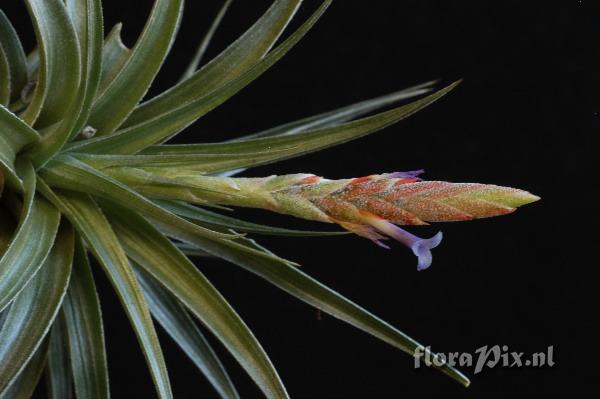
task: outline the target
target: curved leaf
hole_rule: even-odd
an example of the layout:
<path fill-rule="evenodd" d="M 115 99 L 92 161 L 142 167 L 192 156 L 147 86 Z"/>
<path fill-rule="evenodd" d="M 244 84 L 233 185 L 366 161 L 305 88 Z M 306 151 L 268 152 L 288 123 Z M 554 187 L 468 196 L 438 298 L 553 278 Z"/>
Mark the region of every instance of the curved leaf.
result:
<path fill-rule="evenodd" d="M 110 155 L 96 154 L 76 153 L 68 152 L 71 156 L 88 164 L 99 170 L 116 167 L 173 168 L 184 168 L 188 170 L 194 170 L 201 174 L 205 174 L 204 169 L 210 170 L 227 168 L 229 164 L 237 162 L 242 159 L 247 160 L 262 159 L 267 151 L 245 153 L 239 152 L 231 154 L 222 152 L 210 153 L 202 153 L 201 147 L 197 154 L 191 152 L 197 148 L 194 144 L 189 146 L 190 154 L 177 154 L 176 152 L 183 152 L 181 146 L 162 145 L 150 147 L 149 152 L 156 148 L 163 148 L 167 154 L 146 154 L 124 155 Z M 285 147 L 277 150 L 273 150 L 273 154 L 287 152 L 296 147 Z M 168 154 L 171 150 L 174 154 Z"/>
<path fill-rule="evenodd" d="M 97 95 L 100 97 L 119 74 L 129 58 L 132 51 L 123 44 L 121 37 L 122 24 L 118 22 L 112 29 L 107 36 L 104 43 L 102 53 L 102 67 L 100 83 L 98 88 Z"/>
<path fill-rule="evenodd" d="M 33 169 L 30 165 L 20 167 L 24 176 L 25 188 L 25 198 L 20 217 L 19 227 L 8 248 L 0 260 L 0 310 L 4 309 L 27 284 L 42 266 L 52 247 L 57 233 L 60 220 L 60 214 L 57 209 L 44 199 L 35 195 L 36 181 Z"/>
<path fill-rule="evenodd" d="M 50 165 L 39 173 L 51 186 L 76 191 L 90 193 L 99 197 L 118 201 L 152 219 L 177 226 L 181 230 L 197 236 L 219 239 L 226 239 L 235 237 L 235 235 L 216 232 L 194 224 L 187 221 L 158 206 L 136 192 L 79 161 L 69 156 L 64 156 L 53 160 Z"/>
<path fill-rule="evenodd" d="M 0 104 L 0 169 L 6 172 L 8 181 L 15 186 L 20 187 L 22 183 L 16 172 L 14 163 L 17 154 L 27 145 L 39 140 L 39 134 L 27 125 L 17 116 Z"/>
<path fill-rule="evenodd" d="M 9 67 L 11 87 L 11 100 L 15 100 L 20 97 L 21 92 L 28 82 L 27 68 L 25 54 L 19 38 L 14 28 L 2 10 L 0 10 L 0 44 L 4 51 Z"/>
<path fill-rule="evenodd" d="M 183 0 L 156 0 L 147 23 L 131 54 L 122 69 L 109 86 L 98 98 L 94 104 L 89 124 L 95 128 L 98 136 L 108 135 L 118 128 L 145 94 L 159 70 L 173 42 L 180 19 L 183 7 Z"/>
<path fill-rule="evenodd" d="M 228 158 L 228 162 L 215 162 L 211 165 L 210 160 L 197 167 L 204 173 L 214 173 L 232 169 L 253 167 L 307 154 L 347 142 L 373 133 L 391 125 L 419 111 L 439 99 L 455 87 L 460 82 L 456 82 L 428 96 L 413 102 L 373 116 L 331 127 L 304 131 L 290 135 L 280 135 L 272 137 L 263 137 L 247 140 L 229 142 L 186 145 L 163 145 L 151 147 L 143 151 L 144 155 L 180 156 L 193 155 L 199 156 L 203 153 L 212 154 L 222 153 Z M 253 157 L 235 157 L 236 153 L 245 154 L 249 153 L 260 154 Z"/>
<path fill-rule="evenodd" d="M 293 135 L 304 131 L 335 126 L 348 121 L 352 120 L 376 110 L 393 104 L 398 102 L 425 94 L 432 91 L 432 86 L 436 81 L 431 81 L 382 96 L 356 103 L 323 113 L 274 127 L 257 133 L 244 136 L 229 141 L 237 141 L 284 135 Z"/>
<path fill-rule="evenodd" d="M 111 220 L 119 239 L 128 255 L 162 284 L 182 302 L 224 345 L 259 386 L 268 398 L 288 398 L 287 393 L 275 369 L 257 340 L 242 320 L 221 295 L 195 266 L 164 236 L 149 223 L 135 213 L 112 204 L 103 206 L 111 213 Z M 127 224 L 121 223 L 127 219 Z"/>
<path fill-rule="evenodd" d="M 35 122 L 38 127 L 49 126 L 63 118 L 75 100 L 80 81 L 81 66 L 80 62 L 81 58 L 75 31 L 62 0 L 26 0 L 26 4 L 34 24 L 39 52 L 40 68 L 37 85 L 30 104 L 20 117 L 31 126 Z"/>
<path fill-rule="evenodd" d="M 40 143 L 33 153 L 32 158 L 37 167 L 41 166 L 62 148 L 67 141 L 77 135 L 86 122 L 91 111 L 91 107 L 100 81 L 103 39 L 102 15 L 101 0 L 68 0 L 66 3 L 69 15 L 74 24 L 78 40 L 82 66 L 81 77 L 81 83 L 77 91 L 75 100 L 64 119 L 44 134 Z"/>
<path fill-rule="evenodd" d="M 48 347 L 48 340 L 46 339 L 41 345 L 25 367 L 17 377 L 4 392 L 0 394 L 0 399 L 31 399 L 40 379 L 46 362 Z"/>
<path fill-rule="evenodd" d="M 269 282 L 285 291 L 289 294 L 319 309 L 364 331 L 412 356 L 420 344 L 413 339 L 336 292 L 305 274 L 297 268 L 286 264 L 274 263 L 267 260 L 235 253 L 233 249 L 227 249 L 223 248 L 220 257 L 228 260 L 265 279 Z M 443 362 L 441 358 L 437 358 L 439 366 L 434 363 L 435 367 L 465 386 L 469 385 L 469 379 L 451 366 Z M 429 353 L 432 358 L 437 356 L 433 353 Z"/>
<path fill-rule="evenodd" d="M 48 396 L 52 399 L 69 399 L 73 397 L 73 382 L 69 357 L 65 320 L 60 313 L 56 318 L 50 332 L 47 364 L 46 369 L 46 376 Z"/>
<path fill-rule="evenodd" d="M 15 226 L 13 222 L 12 215 L 9 215 L 4 209 L 0 209 L 0 220 L 2 221 L 0 224 L 0 257 L 2 257 L 12 240 L 14 234 Z"/>
<path fill-rule="evenodd" d="M 55 245 L 50 254 L 36 275 L 19 294 L 11 305 L 0 333 L 0 392 L 4 392 L 25 366 L 41 344 L 53 322 L 61 304 L 68 284 L 73 254 L 73 232 L 71 228 L 66 226 L 61 229 Z"/>
<path fill-rule="evenodd" d="M 213 21 L 210 27 L 197 49 L 192 59 L 180 79 L 180 82 L 186 80 L 192 76 L 196 71 L 217 29 L 221 23 L 228 9 L 232 2 L 232 0 L 226 0 L 216 16 Z"/>
<path fill-rule="evenodd" d="M 281 44 L 249 69 L 236 78 L 208 93 L 187 103 L 180 104 L 178 99 L 172 99 L 180 105 L 175 108 L 169 108 L 168 112 L 160 114 L 137 124 L 124 128 L 109 136 L 97 138 L 78 143 L 74 143 L 67 148 L 73 151 L 91 153 L 120 154 L 130 154 L 138 152 L 153 144 L 164 141 L 200 117 L 224 102 L 250 83 L 273 65 L 287 53 L 312 27 L 326 10 L 332 0 L 326 0 L 312 16 Z M 181 84 L 187 84 L 192 81 L 190 79 Z M 195 74 L 201 74 L 201 70 Z"/>
<path fill-rule="evenodd" d="M 412 356 L 419 344 L 413 339 L 344 297 L 303 273 L 290 262 L 285 261 L 272 255 L 268 256 L 259 252 L 262 248 L 253 241 L 240 238 L 234 242 L 201 240 L 190 237 L 172 234 L 167 226 L 161 227 L 170 235 L 189 244 L 193 244 L 205 254 L 219 257 L 244 268 L 258 275 L 292 295 L 380 339 Z M 439 369 L 465 386 L 469 384 L 469 380 L 461 373 L 450 366 L 440 361 Z M 132 218 L 122 215 L 119 220 L 127 220 L 130 228 Z M 166 277 L 154 275 L 158 280 L 164 283 Z M 133 258 L 138 262 L 143 262 L 143 259 Z M 154 257 L 146 261 L 153 261 Z M 150 242 L 146 237 L 145 242 Z"/>
<path fill-rule="evenodd" d="M 201 98 L 232 80 L 237 78 L 254 66 L 271 48 L 282 33 L 300 5 L 301 0 L 276 0 L 258 21 L 224 51 L 188 79 L 173 87 L 164 93 L 142 104 L 135 110 L 124 124 L 124 128 L 142 123 L 147 120 L 165 114 Z"/>
<path fill-rule="evenodd" d="M 5 51 L 0 41 L 0 105 L 4 106 L 8 106 L 10 102 L 11 92 L 11 83 L 10 68 L 8 60 Z"/>
<path fill-rule="evenodd" d="M 87 121 L 91 111 L 91 107 L 94 100 L 99 86 L 102 73 L 103 43 L 103 26 L 102 5 L 101 0 L 66 0 L 67 8 L 75 26 L 79 40 L 80 48 L 82 56 L 82 83 L 80 87 L 77 101 L 79 105 L 73 115 L 77 115 L 77 121 L 72 125 L 66 122 L 65 125 L 70 127 L 70 133 L 68 137 L 71 139 L 76 136 L 83 127 Z"/>
<path fill-rule="evenodd" d="M 208 342 L 181 303 L 149 276 L 140 270 L 136 270 L 136 274 L 154 317 L 206 377 L 223 399 L 233 399 L 240 398 L 226 371 Z"/>
<path fill-rule="evenodd" d="M 162 352 L 147 305 L 135 276 L 127 258 L 122 248 L 110 225 L 101 211 L 89 196 L 73 192 L 60 192 L 57 196 L 44 182 L 40 181 L 40 189 L 46 197 L 62 211 L 84 238 L 95 257 L 102 266 L 110 280 L 128 316 L 144 354 L 158 394 L 160 398 L 172 398 L 169 379 Z"/>
<path fill-rule="evenodd" d="M 100 305 L 92 273 L 82 241 L 78 238 L 76 242 L 73 269 L 70 284 L 62 308 L 65 319 L 75 391 L 78 399 L 109 399 L 109 383 L 103 326 Z"/>
<path fill-rule="evenodd" d="M 211 211 L 182 202 L 174 201 L 154 201 L 159 205 L 177 215 L 212 229 L 232 229 L 240 232 L 282 236 L 299 237 L 314 237 L 340 235 L 345 235 L 349 233 L 343 231 L 339 232 L 329 231 L 313 231 L 295 230 L 275 227 L 257 224 L 219 214 Z"/>

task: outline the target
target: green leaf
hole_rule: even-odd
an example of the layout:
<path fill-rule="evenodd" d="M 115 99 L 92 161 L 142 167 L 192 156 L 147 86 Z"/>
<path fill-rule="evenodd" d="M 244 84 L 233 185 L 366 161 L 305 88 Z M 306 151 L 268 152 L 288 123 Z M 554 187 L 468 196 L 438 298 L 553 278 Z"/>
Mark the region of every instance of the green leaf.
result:
<path fill-rule="evenodd" d="M 24 51 L 18 36 L 14 28 L 2 10 L 0 10 L 0 44 L 5 54 L 9 66 L 11 87 L 11 100 L 15 100 L 20 97 L 21 92 L 26 85 L 28 81 L 26 60 Z"/>
<path fill-rule="evenodd" d="M 219 233 L 194 224 L 185 220 L 158 206 L 134 191 L 79 161 L 69 156 L 62 156 L 54 159 L 40 173 L 46 182 L 55 187 L 92 194 L 102 198 L 119 201 L 126 206 L 137 211 L 154 220 L 175 226 L 183 232 L 202 237 L 208 237 L 216 239 L 226 239 L 235 237 L 235 235 Z"/>
<path fill-rule="evenodd" d="M 287 393 L 275 369 L 264 351 L 249 329 L 237 314 L 220 294 L 196 267 L 164 236 L 149 223 L 135 213 L 113 204 L 103 204 L 103 208 L 111 214 L 111 220 L 119 239 L 128 255 L 176 296 L 224 345 L 259 386 L 268 398 L 288 398 Z"/>
<path fill-rule="evenodd" d="M 43 198 L 35 196 L 36 180 L 33 169 L 30 165 L 19 165 L 24 178 L 25 188 L 25 196 L 21 211 L 19 226 L 9 247 L 0 260 L 0 310 L 4 309 L 27 284 L 42 266 L 52 247 L 57 233 L 60 220 L 60 212 Z"/>
<path fill-rule="evenodd" d="M 110 136 L 100 137 L 71 145 L 68 149 L 89 153 L 132 154 L 140 151 L 149 146 L 165 140 L 224 102 L 254 80 L 278 61 L 308 32 L 324 12 L 332 0 L 326 0 L 312 16 L 281 44 L 258 62 L 234 79 L 229 80 L 224 84 L 202 96 L 194 95 L 192 101 L 182 102 L 183 98 L 170 98 L 171 94 L 159 98 L 165 98 L 173 102 L 173 108 L 169 107 L 139 123 L 122 129 Z M 192 87 L 193 77 L 180 84 Z M 201 76 L 203 69 L 208 68 L 208 64 L 193 76 Z M 154 107 L 146 106 L 143 113 L 149 112 Z M 141 111 L 136 118 L 142 115 Z"/>
<path fill-rule="evenodd" d="M 154 201 L 159 205 L 177 215 L 185 218 L 193 222 L 199 223 L 203 226 L 208 227 L 214 230 L 219 229 L 232 229 L 240 232 L 293 237 L 317 237 L 324 236 L 345 235 L 349 233 L 345 232 L 321 231 L 313 231 L 295 230 L 275 227 L 252 223 L 226 216 L 182 202 L 174 201 Z"/>
<path fill-rule="evenodd" d="M 156 0 L 150 16 L 144 29 L 125 65 L 109 86 L 98 98 L 94 104 L 89 124 L 97 129 L 97 136 L 109 135 L 124 121 L 145 94 L 159 70 L 173 42 L 183 9 L 183 0 Z"/>
<path fill-rule="evenodd" d="M 102 5 L 101 0 L 67 0 L 66 3 L 70 16 L 74 23 L 79 40 L 80 48 L 83 60 L 82 83 L 79 90 L 77 103 L 80 104 L 73 113 L 73 122 L 69 123 L 65 123 L 69 128 L 69 139 L 75 137 L 84 126 L 87 121 L 92 109 L 92 104 L 95 98 L 100 82 L 102 71 L 103 43 L 103 26 Z"/>
<path fill-rule="evenodd" d="M 38 78 L 40 62 L 38 50 L 36 46 L 31 52 L 27 54 L 26 59 L 27 71 L 29 82 L 27 82 L 35 87 Z"/>
<path fill-rule="evenodd" d="M 230 261 L 261 277 L 295 297 L 339 319 L 344 321 L 413 356 L 416 348 L 421 345 L 408 336 L 336 292 L 305 274 L 295 267 L 284 264 L 276 264 L 267 260 L 225 252 L 220 256 Z M 441 363 L 442 367 L 435 366 L 443 372 L 465 386 L 469 386 L 469 380 L 461 372 L 446 364 Z"/>
<path fill-rule="evenodd" d="M 67 226 L 63 226 L 60 231 L 56 243 L 48 257 L 36 275 L 19 294 L 11 305 L 0 333 L 0 392 L 4 392 L 25 366 L 41 344 L 53 322 L 62 302 L 68 284 L 73 254 L 73 230 Z"/>
<path fill-rule="evenodd" d="M 68 352 L 68 346 L 65 321 L 60 313 L 56 318 L 49 335 L 49 344 L 46 376 L 48 396 L 53 399 L 69 399 L 73 397 L 73 382 L 69 357 Z"/>
<path fill-rule="evenodd" d="M 218 13 L 214 19 L 210 27 L 197 49 L 190 63 L 184 72 L 181 78 L 180 77 L 180 82 L 189 79 L 196 71 L 212 39 L 217 29 L 221 23 L 228 9 L 232 2 L 232 0 L 226 0 Z"/>
<path fill-rule="evenodd" d="M 84 126 L 90 114 L 92 104 L 99 86 L 102 70 L 103 36 L 103 21 L 101 0 L 66 0 L 67 9 L 76 29 L 82 58 L 82 77 L 75 108 L 70 114 L 68 119 L 76 119 L 76 121 L 70 121 L 63 123 L 70 128 L 70 134 L 67 138 L 72 139 Z"/>
<path fill-rule="evenodd" d="M 90 197 L 83 194 L 67 191 L 55 193 L 41 180 L 40 189 L 45 196 L 63 212 L 84 238 L 91 251 L 102 266 L 113 286 L 130 320 L 144 354 L 158 394 L 160 398 L 172 398 L 171 388 L 163 355 L 146 302 L 127 258 L 122 248 L 110 225 L 101 211 Z"/>
<path fill-rule="evenodd" d="M 347 142 L 373 133 L 391 125 L 419 111 L 440 98 L 454 88 L 460 82 L 456 82 L 428 96 L 410 103 L 376 115 L 336 126 L 299 132 L 291 135 L 283 135 L 231 142 L 183 145 L 164 145 L 151 147 L 143 151 L 142 155 L 169 156 L 200 155 L 204 153 L 211 154 L 227 154 L 222 158 L 228 158 L 228 162 L 221 160 L 212 164 L 208 160 L 197 167 L 204 173 L 214 173 L 232 169 L 252 167 L 266 164 L 307 154 Z M 245 154 L 249 153 L 260 154 L 253 157 L 235 157 L 236 153 Z"/>
<path fill-rule="evenodd" d="M 0 171 L 6 172 L 8 182 L 14 186 L 21 187 L 22 183 L 16 172 L 14 163 L 17 154 L 27 145 L 39 140 L 39 135 L 14 114 L 0 104 Z"/>
<path fill-rule="evenodd" d="M 173 236 L 190 243 L 208 246 L 213 245 L 217 248 L 230 246 L 256 256 L 265 256 L 281 262 L 290 262 L 263 251 L 258 251 L 238 242 L 242 242 L 239 235 L 216 232 L 190 222 L 162 208 L 112 179 L 68 156 L 55 158 L 40 174 L 47 181 L 41 182 L 40 189 L 47 195 L 52 195 L 45 183 L 59 188 L 92 194 L 110 201 L 117 201 L 129 209 L 141 213 L 151 220 L 155 225 L 167 231 Z"/>
<path fill-rule="evenodd" d="M 77 91 L 75 100 L 70 107 L 65 118 L 61 122 L 56 124 L 44 134 L 40 143 L 34 151 L 32 157 L 36 166 L 40 167 L 61 149 L 67 141 L 77 135 L 88 119 L 93 101 L 100 81 L 103 41 L 102 10 L 100 0 L 68 0 L 66 4 L 69 15 L 75 27 L 79 45 L 79 53 L 81 57 L 81 83 Z"/>
<path fill-rule="evenodd" d="M 123 44 L 121 37 L 122 24 L 118 22 L 112 29 L 107 36 L 104 43 L 102 53 L 102 66 L 101 77 L 97 95 L 101 96 L 120 73 L 127 61 L 131 55 L 131 50 Z"/>
<path fill-rule="evenodd" d="M 105 169 L 119 166 L 153 168 L 183 168 L 197 171 L 201 173 L 211 173 L 230 170 L 240 165 L 255 165 L 264 162 L 273 162 L 277 160 L 292 157 L 295 151 L 308 151 L 303 147 L 301 139 L 297 139 L 280 142 L 276 140 L 266 141 L 253 141 L 249 140 L 274 136 L 294 135 L 332 126 L 337 126 L 341 123 L 376 109 L 404 99 L 420 95 L 429 91 L 430 82 L 374 99 L 358 103 L 319 115 L 283 125 L 263 132 L 244 137 L 236 141 L 251 141 L 247 144 L 235 144 L 231 142 L 212 144 L 164 145 L 153 146 L 136 155 L 73 154 L 76 158 L 98 169 Z M 253 144 L 257 144 L 255 151 L 244 152 L 243 148 L 250 148 Z M 313 152 L 321 148 L 317 147 Z M 320 138 L 316 136 L 313 140 Z"/>
<path fill-rule="evenodd" d="M 249 240 L 239 239 L 233 241 L 210 241 L 172 234 L 178 239 L 196 246 L 208 254 L 222 258 L 255 273 L 294 296 L 358 328 L 363 330 L 411 355 L 419 344 L 411 338 L 342 296 L 334 291 L 326 287 L 300 271 L 290 263 L 277 257 L 260 252 L 261 247 Z M 442 365 L 439 369 L 464 385 L 469 385 L 468 379 L 458 371 L 447 365 Z M 146 259 L 142 259 L 142 255 L 150 253 L 149 250 L 139 250 L 140 258 L 132 257 L 143 266 L 143 262 L 158 262 L 155 254 Z M 119 218 L 112 219 L 127 220 L 127 227 L 131 230 L 134 218 L 133 214 L 126 217 L 123 213 Z M 163 284 L 171 277 L 151 273 Z M 139 239 L 137 245 L 152 242 L 146 236 L 143 240 Z M 153 248 L 164 248 L 165 243 L 157 244 L 148 245 Z M 125 243 L 125 237 L 120 237 L 128 251 L 132 249 Z M 171 236 L 168 226 L 161 227 Z M 167 273 L 173 273 L 173 268 L 169 267 Z"/>
<path fill-rule="evenodd" d="M 221 143 L 170 145 L 159 145 L 148 148 L 138 155 L 114 155 L 74 154 L 76 158 L 98 169 L 106 169 L 119 166 L 142 167 L 151 172 L 153 168 L 172 168 L 193 170 L 203 174 L 220 172 L 270 163 L 310 153 L 364 136 L 386 127 L 420 110 L 438 99 L 454 87 L 455 83 L 427 97 L 384 113 L 341 125 L 336 124 L 345 118 L 354 116 L 403 97 L 421 94 L 424 89 L 414 88 L 388 96 L 358 104 L 325 114 L 321 117 L 307 118 L 305 123 L 293 123 L 262 133 L 265 137 Z M 310 127 L 326 126 L 333 123 L 333 127 L 305 130 Z M 105 170 L 111 175 L 111 170 Z"/>
<path fill-rule="evenodd" d="M 437 82 L 431 81 L 382 96 L 356 103 L 323 113 L 274 127 L 261 132 L 237 138 L 229 141 L 237 141 L 284 135 L 291 135 L 310 130 L 335 126 L 354 119 L 379 109 L 407 99 L 413 98 L 432 91 L 431 86 Z"/>
<path fill-rule="evenodd" d="M 11 83 L 10 68 L 8 60 L 5 51 L 0 41 L 0 105 L 4 106 L 8 106 L 10 102 L 11 92 Z"/>
<path fill-rule="evenodd" d="M 76 395 L 78 399 L 109 399 L 109 383 L 103 326 L 99 299 L 94 282 L 92 273 L 82 241 L 78 238 L 76 242 L 73 270 L 69 287 L 62 309 L 66 322 L 69 350 Z"/>
<path fill-rule="evenodd" d="M 188 257 L 214 258 L 214 256 L 204 251 L 199 249 L 195 246 L 190 244 L 177 242 L 176 245 L 177 248 Z"/>
<path fill-rule="evenodd" d="M 0 224 L 0 257 L 2 257 L 12 240 L 14 233 L 15 229 L 15 225 L 13 221 L 12 215 L 10 215 L 2 208 L 0 208 L 0 220 L 2 221 Z"/>
<path fill-rule="evenodd" d="M 226 49 L 191 77 L 158 96 L 139 106 L 125 122 L 124 127 L 132 126 L 179 108 L 184 104 L 190 103 L 221 87 L 228 82 L 242 75 L 264 57 L 280 36 L 296 12 L 302 0 L 276 0 L 272 5 L 256 23 Z"/>
<path fill-rule="evenodd" d="M 62 0 L 26 0 L 26 4 L 34 24 L 39 51 L 40 69 L 36 88 L 30 104 L 20 117 L 31 126 L 35 122 L 38 127 L 44 127 L 49 126 L 63 118 L 69 110 L 76 97 L 81 75 L 80 54 L 76 34 L 64 4 Z"/>
<path fill-rule="evenodd" d="M 46 338 L 25 367 L 17 377 L 3 393 L 0 393 L 0 399 L 31 399 L 45 366 L 46 362 L 48 346 L 48 341 Z"/>
<path fill-rule="evenodd" d="M 155 148 L 164 148 L 166 152 L 173 150 L 174 154 L 157 154 L 111 155 L 76 153 L 68 152 L 74 157 L 99 170 L 103 170 L 115 167 L 130 167 L 159 168 L 163 169 L 168 168 L 195 170 L 200 174 L 204 174 L 204 169 L 213 169 L 226 168 L 233 162 L 237 162 L 241 159 L 250 160 L 259 159 L 265 155 L 266 151 L 246 153 L 239 152 L 234 154 L 224 153 L 202 153 L 200 149 L 197 154 L 192 153 L 188 154 L 175 154 L 178 151 L 182 151 L 181 147 L 167 145 L 150 147 L 149 151 Z M 279 153 L 287 152 L 296 147 L 286 147 L 272 152 Z M 196 147 L 191 144 L 190 151 Z"/>
<path fill-rule="evenodd" d="M 224 367 L 206 339 L 181 303 L 167 291 L 163 288 L 150 276 L 140 270 L 136 270 L 136 274 L 141 285 L 152 314 L 172 338 L 205 376 L 223 399 L 233 399 L 240 398 Z"/>

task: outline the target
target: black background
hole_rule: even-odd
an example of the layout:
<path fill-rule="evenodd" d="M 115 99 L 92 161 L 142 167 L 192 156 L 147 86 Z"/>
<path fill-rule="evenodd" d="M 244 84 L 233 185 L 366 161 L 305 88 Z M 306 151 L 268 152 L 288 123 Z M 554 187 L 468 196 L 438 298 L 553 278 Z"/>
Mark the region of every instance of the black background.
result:
<path fill-rule="evenodd" d="M 441 228 L 446 235 L 443 244 L 435 250 L 432 268 L 418 274 L 412 253 L 398 245 L 387 252 L 358 237 L 316 238 L 256 237 L 275 252 L 301 263 L 305 271 L 440 352 L 472 352 L 484 345 L 508 345 L 511 350 L 533 353 L 554 345 L 554 368 L 494 368 L 473 376 L 471 368 L 463 370 L 473 379 L 467 390 L 434 370 L 414 370 L 412 358 L 345 324 L 315 310 L 236 267 L 213 260 L 197 263 L 238 310 L 268 351 L 293 398 L 387 398 L 443 395 L 480 398 L 531 397 L 581 390 L 577 377 L 586 357 L 584 335 L 591 325 L 591 315 L 581 318 L 586 266 L 573 260 L 567 241 L 573 224 L 580 209 L 566 206 L 573 193 L 574 173 L 583 173 L 585 154 L 593 145 L 587 127 L 598 127 L 598 102 L 591 99 L 598 87 L 598 47 L 600 8 L 588 0 L 545 2 L 369 1 L 339 0 L 330 9 L 305 40 L 267 74 L 181 135 L 180 141 L 220 141 L 437 78 L 444 83 L 463 77 L 465 82 L 440 101 L 406 121 L 364 139 L 316 154 L 245 172 L 255 176 L 306 171 L 331 178 L 354 177 L 375 173 L 425 168 L 427 179 L 492 183 L 523 188 L 543 198 L 507 217 L 414 229 L 425 236 Z M 113 398 L 153 397 L 153 387 L 133 335 L 108 284 L 98 272 L 107 336 Z M 156 94 L 176 81 L 222 1 L 189 1 L 178 41 L 150 94 Z M 176 398 L 217 397 L 203 377 L 161 331 Z M 235 1 L 208 52 L 213 57 L 260 16 L 270 1 Z M 151 1 L 104 0 L 106 27 L 123 20 L 126 43 L 133 45 L 151 5 Z M 243 398 L 260 398 L 260 392 L 229 355 L 214 341 Z M 255 221 L 290 227 L 322 227 L 261 212 L 239 211 L 241 215 Z M 3 2 L 2 6 L 14 18 L 21 20 L 20 33 L 32 39 L 22 4 Z M 307 17 L 318 3 L 307 0 L 292 26 Z"/>

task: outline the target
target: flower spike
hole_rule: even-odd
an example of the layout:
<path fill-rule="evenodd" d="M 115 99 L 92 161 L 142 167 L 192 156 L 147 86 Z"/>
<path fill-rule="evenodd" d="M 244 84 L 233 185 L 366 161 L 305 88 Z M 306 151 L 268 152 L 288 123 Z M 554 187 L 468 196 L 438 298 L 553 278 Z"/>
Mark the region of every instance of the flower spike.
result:
<path fill-rule="evenodd" d="M 431 222 L 463 221 L 512 213 L 519 206 L 536 201 L 540 198 L 520 189 L 473 183 L 452 183 L 440 181 L 423 181 L 418 177 L 424 171 L 397 172 L 349 179 L 331 180 L 310 174 L 296 174 L 258 178 L 234 178 L 197 175 L 194 171 L 170 170 L 168 176 L 178 183 L 170 191 L 161 186 L 161 193 L 167 198 L 194 202 L 260 208 L 311 220 L 337 224 L 349 231 L 371 240 L 381 247 L 388 248 L 382 241 L 390 237 L 409 247 L 418 258 L 418 270 L 424 270 L 431 265 L 431 250 L 441 243 L 442 232 L 428 239 L 420 238 L 402 229 L 397 225 L 425 225 Z M 150 182 L 155 170 L 143 175 L 143 179 L 136 180 L 136 175 L 128 174 L 127 168 L 113 168 L 110 172 L 124 183 L 135 186 L 142 192 L 155 193 Z M 164 184 L 164 179 L 156 175 L 156 184 Z"/>

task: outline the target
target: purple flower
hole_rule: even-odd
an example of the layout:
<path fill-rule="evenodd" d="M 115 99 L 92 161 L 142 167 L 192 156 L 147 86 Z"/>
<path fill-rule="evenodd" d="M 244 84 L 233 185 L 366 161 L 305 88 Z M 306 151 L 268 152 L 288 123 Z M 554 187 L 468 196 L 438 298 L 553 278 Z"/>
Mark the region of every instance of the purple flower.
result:
<path fill-rule="evenodd" d="M 400 178 L 405 179 L 416 178 L 425 172 L 423 168 L 419 170 L 411 171 L 399 172 L 395 172 L 386 174 L 385 176 L 389 178 Z"/>
<path fill-rule="evenodd" d="M 439 245 L 442 241 L 443 235 L 441 231 L 432 237 L 427 239 L 420 238 L 393 224 L 384 219 L 376 217 L 370 217 L 366 219 L 370 226 L 380 233 L 384 234 L 409 247 L 418 258 L 417 270 L 421 271 L 428 268 L 432 262 L 432 257 L 431 250 Z"/>

